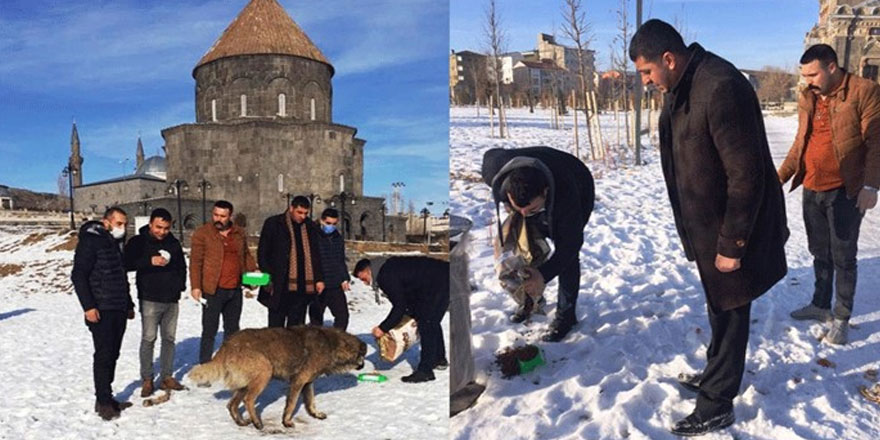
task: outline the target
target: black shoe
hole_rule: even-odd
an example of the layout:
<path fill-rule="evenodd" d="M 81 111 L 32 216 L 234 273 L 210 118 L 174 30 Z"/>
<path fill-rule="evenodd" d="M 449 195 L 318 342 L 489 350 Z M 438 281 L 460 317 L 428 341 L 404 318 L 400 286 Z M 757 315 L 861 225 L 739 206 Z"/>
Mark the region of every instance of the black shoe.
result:
<path fill-rule="evenodd" d="M 531 315 L 532 310 L 531 303 L 528 303 L 517 308 L 514 313 L 509 316 L 509 320 L 511 323 L 518 324 L 523 322 L 528 319 Z"/>
<path fill-rule="evenodd" d="M 95 410 L 102 419 L 106 421 L 112 420 L 120 416 L 120 410 L 115 407 L 112 403 L 101 403 L 95 402 Z"/>
<path fill-rule="evenodd" d="M 130 402 L 126 401 L 124 402 L 120 402 L 114 399 L 110 402 L 117 411 L 121 412 L 130 407 L 134 405 Z"/>
<path fill-rule="evenodd" d="M 714 416 L 704 420 L 694 412 L 689 415 L 685 418 L 677 422 L 671 430 L 673 434 L 681 436 L 697 436 L 722 429 L 727 427 L 734 423 L 735 419 L 734 413 L 731 409 L 730 411 Z"/>
<path fill-rule="evenodd" d="M 427 372 L 417 371 L 410 375 L 402 377 L 401 381 L 408 383 L 417 383 L 430 381 L 435 380 L 435 376 L 434 376 L 433 372 Z"/>
<path fill-rule="evenodd" d="M 701 373 L 680 373 L 677 379 L 678 383 L 684 388 L 690 391 L 695 392 L 700 392 L 700 384 L 702 380 L 703 374 Z"/>
<path fill-rule="evenodd" d="M 549 342 L 558 342 L 565 338 L 565 337 L 571 330 L 575 324 L 574 322 L 566 322 L 554 321 L 551 325 L 547 333 L 546 333 L 541 337 L 542 341 Z"/>
<path fill-rule="evenodd" d="M 449 363 L 447 359 L 443 358 L 436 362 L 434 369 L 439 370 L 445 370 L 449 367 Z"/>

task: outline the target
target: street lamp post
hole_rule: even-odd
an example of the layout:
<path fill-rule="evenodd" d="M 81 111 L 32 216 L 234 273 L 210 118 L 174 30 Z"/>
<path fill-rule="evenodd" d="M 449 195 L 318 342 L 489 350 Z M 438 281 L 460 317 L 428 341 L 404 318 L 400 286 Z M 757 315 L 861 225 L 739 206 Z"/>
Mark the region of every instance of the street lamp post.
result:
<path fill-rule="evenodd" d="M 62 174 L 66 177 L 68 177 L 68 187 L 70 207 L 70 229 L 75 231 L 74 209 L 73 186 L 73 177 L 77 172 L 77 170 L 69 164 L 62 170 Z"/>
<path fill-rule="evenodd" d="M 314 193 L 310 193 L 310 194 L 306 196 L 309 200 L 310 204 L 309 209 L 309 218 L 313 220 L 314 220 L 313 212 L 315 204 L 316 203 L 321 203 L 322 201 L 319 195 Z"/>
<path fill-rule="evenodd" d="M 212 184 L 208 181 L 203 178 L 198 182 L 198 191 L 202 194 L 202 198 L 203 224 L 207 223 L 206 210 L 206 195 L 208 190 L 212 189 Z"/>
<path fill-rule="evenodd" d="M 182 243 L 184 239 L 183 232 L 183 222 L 182 215 L 181 194 L 181 190 L 187 193 L 189 189 L 188 184 L 185 180 L 181 179 L 176 179 L 169 185 L 167 193 L 172 194 L 176 194 L 178 211 L 177 214 L 178 214 L 177 219 L 179 227 L 179 238 Z"/>
<path fill-rule="evenodd" d="M 382 241 L 385 242 L 386 240 L 386 204 L 385 200 L 382 200 L 380 208 L 381 212 L 382 222 Z"/>
<path fill-rule="evenodd" d="M 427 227 L 427 220 L 430 214 L 430 212 L 427 207 L 424 207 L 420 212 L 420 213 L 423 217 L 423 230 L 425 234 L 425 236 L 426 244 L 430 244 L 429 241 L 429 237 Z"/>
<path fill-rule="evenodd" d="M 341 217 L 340 222 L 342 225 L 342 231 L 344 239 L 348 239 L 348 230 L 350 225 L 346 220 L 345 213 L 346 201 L 350 202 L 352 205 L 356 205 L 356 198 L 354 194 L 341 191 L 340 193 L 333 196 L 330 200 L 331 206 L 335 206 L 338 202 L 340 205 L 340 213 Z"/>

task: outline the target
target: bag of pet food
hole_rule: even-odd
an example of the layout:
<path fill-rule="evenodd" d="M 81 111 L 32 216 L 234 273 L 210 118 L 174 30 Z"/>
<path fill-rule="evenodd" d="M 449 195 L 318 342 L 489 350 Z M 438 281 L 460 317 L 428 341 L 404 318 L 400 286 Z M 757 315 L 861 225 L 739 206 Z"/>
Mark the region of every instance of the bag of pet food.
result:
<path fill-rule="evenodd" d="M 417 323 L 414 319 L 408 316 L 404 316 L 400 323 L 389 331 L 378 340 L 381 358 L 389 362 L 393 362 L 418 341 Z"/>

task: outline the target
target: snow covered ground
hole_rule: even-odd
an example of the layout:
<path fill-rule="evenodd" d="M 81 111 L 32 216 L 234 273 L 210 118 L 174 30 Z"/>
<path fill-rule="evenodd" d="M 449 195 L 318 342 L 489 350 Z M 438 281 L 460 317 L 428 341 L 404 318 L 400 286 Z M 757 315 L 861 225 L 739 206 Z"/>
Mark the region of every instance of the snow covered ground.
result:
<path fill-rule="evenodd" d="M 481 154 L 489 148 L 545 145 L 573 152 L 570 118 L 564 131 L 548 128 L 549 112 L 513 110 L 509 116 L 512 139 L 491 138 L 485 108 L 478 119 L 474 108 L 454 108 L 450 110 L 451 211 L 474 220 L 470 268 L 476 288 L 471 300 L 476 367 L 484 373 L 487 389 L 475 406 L 451 420 L 452 438 L 517 438 L 654 439 L 673 438 L 667 428 L 692 411 L 696 395 L 680 389 L 673 379 L 680 372 L 701 371 L 710 334 L 703 293 L 694 264 L 686 261 L 674 226 L 656 148 L 648 147 L 643 157 L 648 165 L 639 169 L 598 162 L 588 164 L 596 178 L 597 204 L 587 227 L 580 259 L 583 268 L 577 310 L 579 324 L 562 343 L 544 343 L 538 339 L 554 314 L 556 281 L 548 285 L 549 317 L 536 317 L 527 325 L 511 325 L 506 318 L 514 306 L 495 278 L 490 237 L 494 212 L 489 188 L 480 181 Z M 740 396 L 735 400 L 736 424 L 722 432 L 704 436 L 709 439 L 880 439 L 880 406 L 862 399 L 856 388 L 871 383 L 863 374 L 880 366 L 880 207 L 869 212 L 862 224 L 859 259 L 859 278 L 849 344 L 838 348 L 818 342 L 824 326 L 792 321 L 787 314 L 811 299 L 813 277 L 801 212 L 801 190 L 786 194 L 788 220 L 792 235 L 786 247 L 789 271 L 785 279 L 753 304 L 751 333 L 745 374 Z M 507 346 L 537 343 L 543 350 L 548 364 L 524 376 L 502 379 L 493 355 Z M 767 117 L 765 121 L 775 164 L 780 163 L 791 144 L 797 127 L 796 117 Z M 616 140 L 613 116 L 602 115 L 605 140 Z M 836 365 L 830 369 L 816 364 L 823 357 Z"/>
<path fill-rule="evenodd" d="M 448 371 L 437 371 L 437 381 L 420 384 L 403 384 L 399 378 L 410 373 L 418 361 L 418 348 L 411 349 L 394 365 L 381 361 L 369 330 L 383 319 L 391 307 L 385 298 L 377 305 L 372 291 L 357 281 L 348 297 L 351 314 L 349 331 L 368 343 L 367 366 L 357 373 L 377 370 L 389 377 L 386 383 L 358 383 L 354 374 L 323 377 L 315 382 L 317 408 L 327 414 L 327 420 L 312 419 L 299 404 L 294 418 L 296 426 L 289 430 L 280 423 L 286 395 L 284 383 L 274 380 L 256 402 L 265 426 L 262 434 L 252 427 L 237 427 L 224 408 L 231 394 L 217 386 L 198 389 L 184 377 L 197 360 L 201 323 L 199 306 L 190 299 L 181 299 L 174 375 L 191 389 L 174 393 L 169 402 L 153 407 L 141 407 L 138 353 L 140 334 L 140 315 L 128 323 L 114 382 L 117 398 L 135 403 L 118 419 L 105 423 L 93 411 L 94 399 L 91 367 L 93 346 L 69 280 L 73 252 L 66 250 L 46 252 L 68 238 L 47 230 L 42 238 L 35 229 L 0 227 L 0 377 L 0 439 L 61 439 L 138 438 L 245 439 L 271 434 L 301 438 L 374 439 L 446 438 L 448 434 Z M 265 327 L 266 310 L 254 299 L 244 299 L 241 328 Z M 155 348 L 155 368 L 158 373 L 159 340 Z M 7 276 L 14 264 L 23 267 L 20 272 Z M 218 348 L 222 339 L 222 326 L 216 342 Z M 327 312 L 324 319 L 331 322 L 332 316 Z"/>

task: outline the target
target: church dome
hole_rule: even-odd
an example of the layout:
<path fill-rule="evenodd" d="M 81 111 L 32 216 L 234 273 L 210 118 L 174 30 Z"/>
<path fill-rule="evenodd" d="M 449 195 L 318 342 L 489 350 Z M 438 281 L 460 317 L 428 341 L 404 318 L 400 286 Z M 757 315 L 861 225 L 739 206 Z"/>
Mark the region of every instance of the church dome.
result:
<path fill-rule="evenodd" d="M 144 160 L 144 161 L 137 169 L 134 176 L 145 176 L 154 177 L 162 179 L 166 178 L 167 169 L 166 160 L 163 156 L 152 156 Z"/>

